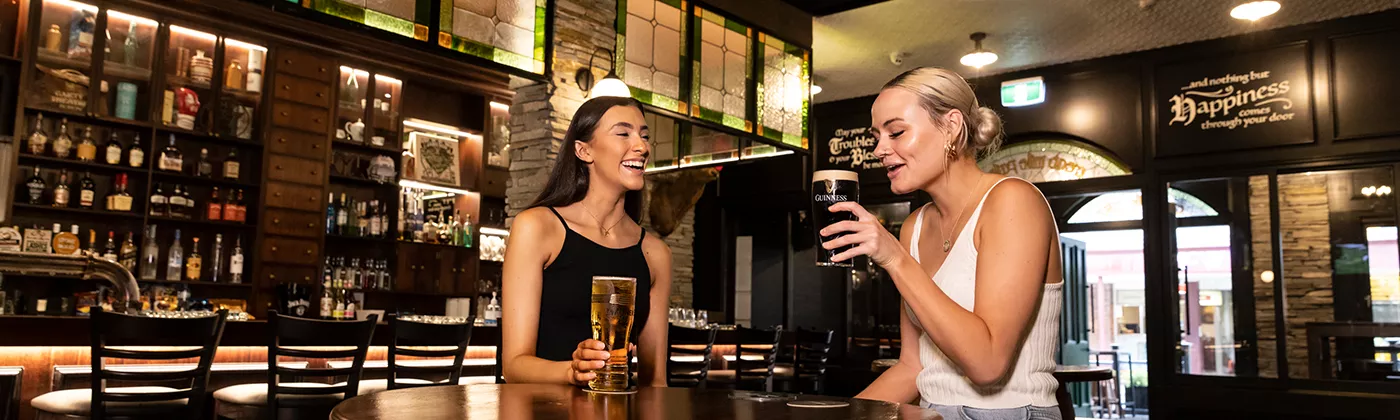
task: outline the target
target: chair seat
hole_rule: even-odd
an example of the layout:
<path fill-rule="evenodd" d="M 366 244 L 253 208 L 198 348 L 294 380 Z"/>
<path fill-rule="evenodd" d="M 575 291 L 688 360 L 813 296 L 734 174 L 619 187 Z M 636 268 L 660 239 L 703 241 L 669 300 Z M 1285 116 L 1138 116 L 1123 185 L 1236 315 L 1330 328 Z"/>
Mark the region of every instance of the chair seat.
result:
<path fill-rule="evenodd" d="M 793 378 L 795 374 L 795 370 L 792 364 L 788 363 L 780 363 L 775 365 L 774 373 L 775 378 L 785 379 L 789 379 Z"/>
<path fill-rule="evenodd" d="M 49 413 L 64 415 L 86 416 L 91 413 L 92 389 L 69 389 L 45 393 L 33 399 L 30 404 L 36 409 Z M 171 400 L 148 402 L 111 402 L 105 403 L 109 410 L 116 412 L 163 408 L 171 409 L 185 406 L 188 402 L 187 398 Z M 110 387 L 106 389 L 108 393 L 156 393 L 181 391 L 175 388 L 152 386 L 142 386 L 138 387 Z"/>
<path fill-rule="evenodd" d="M 265 406 L 269 387 L 264 383 L 251 383 L 225 387 L 214 392 L 213 397 L 217 402 L 253 406 Z M 307 395 L 283 394 L 278 401 L 295 400 L 305 402 L 313 400 L 324 400 L 329 403 L 343 400 L 343 393 L 322 395 Z M 314 383 L 293 382 L 291 383 L 281 383 L 285 387 L 308 388 L 330 387 L 335 385 L 320 383 Z"/>
<path fill-rule="evenodd" d="M 384 391 L 388 389 L 388 379 L 376 379 L 372 380 L 360 380 L 358 391 L 359 395 L 364 395 Z M 401 378 L 396 381 L 401 384 L 408 384 L 419 385 L 430 384 L 434 382 L 426 380 L 414 378 Z"/>

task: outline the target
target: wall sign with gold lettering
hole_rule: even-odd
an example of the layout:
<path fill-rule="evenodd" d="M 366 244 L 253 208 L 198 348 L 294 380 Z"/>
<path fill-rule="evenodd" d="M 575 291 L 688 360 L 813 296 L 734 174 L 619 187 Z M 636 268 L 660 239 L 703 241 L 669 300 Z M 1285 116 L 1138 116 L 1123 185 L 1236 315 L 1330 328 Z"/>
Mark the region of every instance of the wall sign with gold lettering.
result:
<path fill-rule="evenodd" d="M 1196 60 L 1159 67 L 1155 75 L 1154 84 L 1158 119 L 1156 123 L 1158 156 L 1171 156 L 1309 143 L 1313 141 L 1313 118 L 1310 105 L 1310 80 L 1307 44 L 1299 43 L 1208 60 Z"/>
<path fill-rule="evenodd" d="M 1132 173 L 1128 167 L 1109 155 L 1097 151 L 1085 144 L 1067 140 L 1035 140 L 1013 144 L 1003 148 L 997 152 L 984 158 L 978 162 L 980 168 L 988 172 L 1021 178 L 1033 183 L 1073 180 L 1124 175 Z"/>

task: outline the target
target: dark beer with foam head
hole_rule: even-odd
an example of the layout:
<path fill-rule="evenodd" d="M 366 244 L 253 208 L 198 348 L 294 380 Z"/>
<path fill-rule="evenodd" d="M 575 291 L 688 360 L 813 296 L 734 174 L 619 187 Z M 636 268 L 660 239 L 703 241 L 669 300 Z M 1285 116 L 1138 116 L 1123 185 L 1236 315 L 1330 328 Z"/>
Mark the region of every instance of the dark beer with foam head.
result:
<path fill-rule="evenodd" d="M 813 203 L 813 223 L 814 233 L 817 237 L 817 253 L 816 262 L 817 266 L 852 267 L 851 261 L 833 262 L 831 258 L 852 247 L 848 245 L 830 250 L 821 247 L 822 243 L 833 240 L 844 235 L 821 236 L 819 232 L 828 226 L 841 221 L 856 220 L 855 216 L 849 212 L 832 212 L 827 209 L 838 202 L 859 202 L 859 182 L 857 173 L 843 170 L 822 170 L 814 173 L 812 189 Z"/>

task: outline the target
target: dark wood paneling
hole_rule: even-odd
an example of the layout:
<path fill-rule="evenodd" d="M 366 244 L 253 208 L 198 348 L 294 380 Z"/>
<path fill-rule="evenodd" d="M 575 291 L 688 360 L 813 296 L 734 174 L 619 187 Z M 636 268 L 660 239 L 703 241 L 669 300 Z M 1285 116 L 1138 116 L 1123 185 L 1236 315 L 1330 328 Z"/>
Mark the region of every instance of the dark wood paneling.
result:
<path fill-rule="evenodd" d="M 267 185 L 267 190 L 264 202 L 269 208 L 284 208 L 315 212 L 325 211 L 325 203 L 321 200 L 322 192 L 321 188 L 269 181 Z"/>
<path fill-rule="evenodd" d="M 317 242 L 301 239 L 267 236 L 264 240 L 261 258 L 266 263 L 301 264 L 315 266 L 319 263 L 320 253 L 320 247 Z"/>
<path fill-rule="evenodd" d="M 1391 104 L 1400 90 L 1400 80 L 1395 77 L 1396 70 L 1400 68 L 1400 54 L 1396 51 L 1400 42 L 1400 29 L 1382 32 L 1342 37 L 1332 40 L 1333 101 L 1335 120 L 1335 134 L 1338 139 L 1357 138 L 1400 133 L 1400 115 Z"/>
<path fill-rule="evenodd" d="M 325 108 L 330 107 L 331 86 L 321 81 L 283 75 L 278 78 L 274 90 L 274 96 L 279 99 L 287 100 L 313 106 Z"/>
<path fill-rule="evenodd" d="M 268 146 L 269 152 L 320 160 L 324 160 L 327 141 L 325 136 L 281 128 L 273 127 L 271 131 Z"/>
<path fill-rule="evenodd" d="M 979 101 L 1002 116 L 1007 137 L 1006 144 L 1041 139 L 1057 134 L 1067 134 L 1109 151 L 1133 170 L 1142 168 L 1143 157 L 1141 81 L 1137 67 L 1123 66 L 1100 70 L 1061 74 L 1047 74 L 1043 75 L 1047 88 L 1046 101 L 1041 104 L 1011 109 L 1000 105 L 1000 79 L 983 79 L 974 81 Z"/>
<path fill-rule="evenodd" d="M 492 197 L 499 197 L 504 198 L 506 194 L 506 185 L 510 175 L 508 170 L 486 168 L 483 172 L 483 180 L 479 183 L 479 188 L 482 195 Z"/>
<path fill-rule="evenodd" d="M 319 238 L 324 230 L 322 226 L 324 215 L 320 213 L 315 213 L 272 208 L 266 211 L 263 221 L 265 233 L 273 235 L 294 236 L 310 238 Z"/>
<path fill-rule="evenodd" d="M 267 173 L 267 179 L 285 181 L 309 185 L 323 185 L 326 179 L 325 172 L 325 161 L 311 160 L 279 155 L 270 155 Z"/>

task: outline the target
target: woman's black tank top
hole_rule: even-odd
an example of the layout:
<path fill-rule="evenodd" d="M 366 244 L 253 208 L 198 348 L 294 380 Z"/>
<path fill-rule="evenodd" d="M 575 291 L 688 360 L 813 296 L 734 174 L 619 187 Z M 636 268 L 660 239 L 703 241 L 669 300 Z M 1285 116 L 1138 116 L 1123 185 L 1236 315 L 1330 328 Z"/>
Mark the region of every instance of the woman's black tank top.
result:
<path fill-rule="evenodd" d="M 550 208 L 566 229 L 564 244 L 555 260 L 543 271 L 536 356 L 546 360 L 559 361 L 570 360 L 580 341 L 592 338 L 590 314 L 592 276 L 632 277 L 637 279 L 634 319 L 628 341 L 636 344 L 649 315 L 651 282 L 648 265 L 642 249 L 645 229 L 635 246 L 619 249 L 605 247 L 572 230 L 557 211 Z"/>

